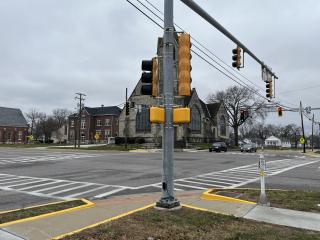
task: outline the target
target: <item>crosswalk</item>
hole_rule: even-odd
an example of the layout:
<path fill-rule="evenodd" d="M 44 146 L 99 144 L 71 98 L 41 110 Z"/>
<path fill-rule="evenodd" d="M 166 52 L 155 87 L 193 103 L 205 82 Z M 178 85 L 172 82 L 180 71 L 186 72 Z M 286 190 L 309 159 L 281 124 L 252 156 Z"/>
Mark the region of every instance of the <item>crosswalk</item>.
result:
<path fill-rule="evenodd" d="M 115 185 L 111 185 L 95 183 L 64 180 L 47 178 L 43 178 L 24 176 L 20 176 L 8 174 L 0 174 L 0 189 L 5 190 L 28 194 L 36 196 L 59 199 L 70 199 L 83 197 L 90 198 L 102 198 L 126 189 L 129 187 Z"/>
<path fill-rule="evenodd" d="M 17 156 L 0 157 L 0 166 L 2 165 L 15 164 L 29 164 L 37 162 L 44 162 L 55 161 L 71 159 L 86 158 L 91 158 L 103 156 L 102 154 L 94 153 L 53 153 L 55 154 L 50 154 L 31 156 L 21 156 L 15 157 Z"/>
<path fill-rule="evenodd" d="M 227 152 L 221 152 L 217 154 L 221 155 L 220 154 L 224 155 L 222 154 L 229 155 L 240 155 L 249 156 L 247 155 L 252 156 L 258 156 L 261 154 L 258 152 L 247 152 L 233 151 L 229 151 Z M 299 158 L 305 158 L 305 156 L 293 155 L 285 154 L 280 156 L 284 157 L 293 158 L 291 157 Z M 278 156 L 278 154 L 270 153 L 264 153 L 263 155 L 266 157 L 274 157 Z"/>
<path fill-rule="evenodd" d="M 43 197 L 59 199 L 69 199 L 80 198 L 97 199 L 107 197 L 125 190 L 136 192 L 150 191 L 150 188 L 158 189 L 162 187 L 162 183 L 157 183 L 134 187 L 130 186 L 112 185 L 89 182 L 67 180 L 25 176 L 21 176 L 9 174 L 0 174 L 0 190 L 4 190 L 33 195 Z M 176 179 L 174 183 L 176 191 L 205 190 L 209 188 L 236 188 L 259 180 L 257 163 L 253 164 L 207 173 L 194 176 Z M 320 161 L 319 159 L 288 159 L 276 160 L 267 162 L 267 176 L 273 176 L 290 170 L 296 168 L 315 163 Z"/>
<path fill-rule="evenodd" d="M 245 166 L 237 167 L 225 170 L 208 173 L 195 176 L 177 179 L 174 181 L 175 191 L 201 190 L 205 190 L 209 188 L 234 188 L 242 186 L 259 180 L 260 178 L 258 172 L 258 164 L 251 164 Z M 299 159 L 287 159 L 271 161 L 267 163 L 267 170 L 266 172 L 267 176 L 273 176 L 290 170 L 296 168 L 314 163 L 319 162 L 319 160 L 306 160 L 301 158 Z M 162 183 L 157 183 L 144 186 L 142 187 L 149 187 L 162 188 Z"/>

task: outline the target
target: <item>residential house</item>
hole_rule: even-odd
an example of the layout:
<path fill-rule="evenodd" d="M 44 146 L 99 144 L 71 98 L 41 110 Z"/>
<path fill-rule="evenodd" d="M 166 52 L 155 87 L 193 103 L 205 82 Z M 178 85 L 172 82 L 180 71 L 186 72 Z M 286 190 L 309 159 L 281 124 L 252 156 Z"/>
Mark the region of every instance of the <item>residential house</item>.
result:
<path fill-rule="evenodd" d="M 290 141 L 283 139 L 282 140 L 274 136 L 271 136 L 265 140 L 265 146 L 268 147 L 278 147 L 287 148 L 291 148 L 291 144 Z"/>
<path fill-rule="evenodd" d="M 23 115 L 21 110 L 20 109 L 12 108 L 0 107 L 0 142 L 1 144 L 10 143 L 26 143 L 27 141 L 28 129 L 28 125 L 26 120 Z"/>
<path fill-rule="evenodd" d="M 82 143 L 107 142 L 109 137 L 115 137 L 119 135 L 119 116 L 121 112 L 120 108 L 116 106 L 108 106 L 106 107 L 102 105 L 101 107 L 89 108 L 91 107 L 84 107 L 82 113 L 81 120 L 80 122 L 78 118 L 78 114 L 73 114 L 68 117 L 68 142 L 74 142 L 75 136 L 78 140 L 79 130 L 79 122 L 80 124 L 80 138 Z"/>

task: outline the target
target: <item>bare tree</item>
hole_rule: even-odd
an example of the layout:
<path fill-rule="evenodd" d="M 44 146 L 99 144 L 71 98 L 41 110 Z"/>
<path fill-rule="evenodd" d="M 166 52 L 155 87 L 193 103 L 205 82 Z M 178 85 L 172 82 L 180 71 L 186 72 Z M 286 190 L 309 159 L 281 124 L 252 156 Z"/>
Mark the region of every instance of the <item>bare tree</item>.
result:
<path fill-rule="evenodd" d="M 208 96 L 207 100 L 209 103 L 219 101 L 225 102 L 224 103 L 229 116 L 229 120 L 228 125 L 233 128 L 234 132 L 234 141 L 236 146 L 238 146 L 239 136 L 239 127 L 245 122 L 240 120 L 240 115 L 241 109 L 246 109 L 249 117 L 244 121 L 251 122 L 255 119 L 259 118 L 263 119 L 266 115 L 265 106 L 264 102 L 256 98 L 253 91 L 243 87 L 234 86 L 230 87 L 224 91 L 219 91 L 215 93 Z"/>
<path fill-rule="evenodd" d="M 60 128 L 67 122 L 67 117 L 72 113 L 67 109 L 54 109 L 53 112 L 53 117 L 57 123 L 57 127 Z"/>
<path fill-rule="evenodd" d="M 26 116 L 28 121 L 31 126 L 31 135 L 33 135 L 34 130 L 36 127 L 36 123 L 39 119 L 43 113 L 40 112 L 34 108 L 33 108 L 29 110 L 30 111 L 26 113 Z"/>
<path fill-rule="evenodd" d="M 53 112 L 53 116 L 52 116 L 56 123 L 56 129 L 54 130 L 56 137 L 60 143 L 63 139 L 64 131 L 60 129 L 66 124 L 68 116 L 72 113 L 67 109 L 54 109 Z"/>

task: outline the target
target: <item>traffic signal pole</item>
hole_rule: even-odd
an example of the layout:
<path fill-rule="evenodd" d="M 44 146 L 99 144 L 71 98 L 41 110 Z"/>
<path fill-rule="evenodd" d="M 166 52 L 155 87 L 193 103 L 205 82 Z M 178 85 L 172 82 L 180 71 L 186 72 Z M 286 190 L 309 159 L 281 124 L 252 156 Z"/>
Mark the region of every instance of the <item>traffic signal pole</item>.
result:
<path fill-rule="evenodd" d="M 254 54 L 242 43 L 226 29 L 203 9 L 195 2 L 192 0 L 181 0 L 181 2 L 182 2 L 195 12 L 209 23 L 237 45 L 238 46 L 244 50 L 244 52 L 251 56 L 254 59 L 273 76 L 277 79 L 277 77 L 267 65 L 263 62 Z"/>
<path fill-rule="evenodd" d="M 302 103 L 300 100 L 300 110 L 301 120 L 302 132 L 304 141 L 303 146 L 303 153 L 306 153 L 305 138 L 304 127 L 303 116 L 303 112 Z"/>
<path fill-rule="evenodd" d="M 174 83 L 173 79 L 174 75 L 174 63 L 173 59 L 174 49 L 174 34 L 173 11 L 173 0 L 164 0 L 164 26 L 163 49 L 163 100 L 165 112 L 165 121 L 163 131 L 162 145 L 163 147 L 163 172 L 162 179 L 163 177 L 162 188 L 162 196 L 160 200 L 156 203 L 156 207 L 164 209 L 170 209 L 175 208 L 180 206 L 180 202 L 176 199 L 173 194 L 174 190 L 174 180 L 173 161 L 174 139 L 173 117 L 174 89 Z"/>

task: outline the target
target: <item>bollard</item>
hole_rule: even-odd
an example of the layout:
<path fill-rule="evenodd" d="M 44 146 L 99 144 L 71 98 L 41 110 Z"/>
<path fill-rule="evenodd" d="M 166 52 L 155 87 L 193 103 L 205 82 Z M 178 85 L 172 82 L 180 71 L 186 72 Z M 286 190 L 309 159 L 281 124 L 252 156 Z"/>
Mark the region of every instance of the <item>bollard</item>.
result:
<path fill-rule="evenodd" d="M 262 146 L 262 150 L 259 157 L 258 171 L 259 171 L 261 187 L 260 195 L 259 199 L 258 204 L 264 206 L 270 206 L 270 204 L 268 201 L 266 193 L 266 185 L 265 181 L 266 169 L 266 163 L 263 152 L 263 148 Z"/>

